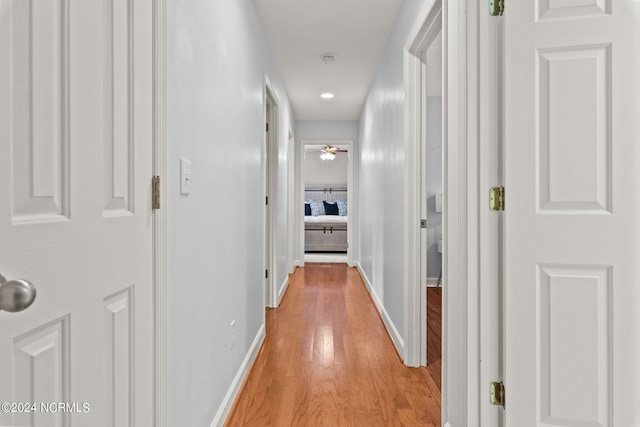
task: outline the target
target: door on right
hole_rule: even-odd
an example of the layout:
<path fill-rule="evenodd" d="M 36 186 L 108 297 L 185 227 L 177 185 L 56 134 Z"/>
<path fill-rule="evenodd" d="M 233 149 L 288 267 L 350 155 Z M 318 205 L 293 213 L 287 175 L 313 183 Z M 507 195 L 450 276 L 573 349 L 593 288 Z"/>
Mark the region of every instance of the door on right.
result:
<path fill-rule="evenodd" d="M 626 427 L 640 425 L 640 0 L 529 0 L 507 2 L 504 14 L 505 77 L 504 82 L 505 252 L 504 262 L 505 418 L 507 427 L 553 426 Z"/>

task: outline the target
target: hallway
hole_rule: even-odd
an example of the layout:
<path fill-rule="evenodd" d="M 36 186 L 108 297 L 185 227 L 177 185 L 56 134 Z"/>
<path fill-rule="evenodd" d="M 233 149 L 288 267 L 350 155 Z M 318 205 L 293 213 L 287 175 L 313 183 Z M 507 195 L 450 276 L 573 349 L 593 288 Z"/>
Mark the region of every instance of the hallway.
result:
<path fill-rule="evenodd" d="M 425 368 L 407 368 L 400 360 L 380 318 L 356 269 L 342 264 L 308 264 L 303 268 L 298 268 L 291 278 L 289 287 L 280 307 L 268 310 L 266 318 L 267 333 L 263 346 L 226 422 L 225 426 L 332 426 L 355 425 L 384 426 L 439 426 L 441 409 L 439 385 L 430 376 Z"/>

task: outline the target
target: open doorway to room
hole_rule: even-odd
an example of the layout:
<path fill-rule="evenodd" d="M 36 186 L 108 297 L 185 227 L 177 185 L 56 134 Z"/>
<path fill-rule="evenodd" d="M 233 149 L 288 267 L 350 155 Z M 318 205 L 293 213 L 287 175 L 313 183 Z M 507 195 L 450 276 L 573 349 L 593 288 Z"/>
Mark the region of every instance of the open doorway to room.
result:
<path fill-rule="evenodd" d="M 277 232 L 277 219 L 275 215 L 277 203 L 277 181 L 278 125 L 278 100 L 267 78 L 265 84 L 264 106 L 265 122 L 265 143 L 264 147 L 265 165 L 264 191 L 265 195 L 264 227 L 265 303 L 266 307 L 274 308 L 278 306 L 278 292 L 275 280 L 277 278 L 275 256 L 277 252 L 276 240 Z"/>
<path fill-rule="evenodd" d="M 351 253 L 350 246 L 353 234 L 351 209 L 353 197 L 352 193 L 353 171 L 353 142 L 349 140 L 302 140 L 301 173 L 301 209 L 303 219 L 301 223 L 301 246 L 304 251 L 304 262 L 335 262 L 351 264 Z"/>
<path fill-rule="evenodd" d="M 446 226 L 445 171 L 446 133 L 444 125 L 447 121 L 445 112 L 447 107 L 445 64 L 442 11 L 442 2 L 435 1 L 426 6 L 417 20 L 405 46 L 405 108 L 406 116 L 405 127 L 406 137 L 405 142 L 406 162 L 405 199 L 406 223 L 405 232 L 406 274 L 405 278 L 407 339 L 405 363 L 410 366 L 427 366 L 433 379 L 442 387 L 442 348 L 447 344 L 447 338 L 443 333 L 443 305 L 447 296 L 446 284 L 447 272 L 443 262 L 446 258 Z"/>
<path fill-rule="evenodd" d="M 421 218 L 426 220 L 421 233 L 420 251 L 421 265 L 421 290 L 424 294 L 425 302 L 424 307 L 426 311 L 423 323 L 425 345 L 421 346 L 424 353 L 421 357 L 434 378 L 440 383 L 442 354 L 442 294 L 443 202 L 443 104 L 442 69 L 443 65 L 442 34 L 441 29 L 428 48 L 422 52 L 422 58 L 424 70 L 421 77 L 422 127 L 423 128 L 420 151 L 421 201 Z"/>
<path fill-rule="evenodd" d="M 479 394 L 487 384 L 500 378 L 498 344 L 499 324 L 498 261 L 497 219 L 482 201 L 483 189 L 495 185 L 498 156 L 498 91 L 500 63 L 494 51 L 499 37 L 499 24 L 480 12 L 482 8 L 472 5 L 464 11 L 465 19 L 450 19 L 461 12 L 450 2 L 443 12 L 442 0 L 431 0 L 426 2 L 406 40 L 404 56 L 405 74 L 405 316 L 405 363 L 410 366 L 426 365 L 432 377 L 439 375 L 444 425 L 463 424 L 471 417 L 482 419 L 482 425 L 498 425 L 499 411 Z M 428 178 L 423 165 L 430 165 L 422 154 L 428 154 L 427 127 L 429 123 L 427 86 L 434 71 L 429 69 L 431 48 L 441 32 L 443 37 L 441 57 L 442 99 L 442 211 L 438 233 L 434 223 L 426 224 L 429 204 L 435 209 L 436 196 L 429 200 L 429 191 L 423 181 Z M 435 237 L 442 247 L 441 309 L 440 322 L 427 319 L 427 287 L 429 270 L 428 231 L 432 227 Z M 435 349 L 435 355 L 441 357 L 441 363 L 432 364 L 427 345 L 427 326 L 441 332 L 441 349 Z M 481 55 L 476 55 L 476 39 L 469 25 L 475 18 L 485 27 L 477 33 L 485 40 Z M 480 70 L 497 79 L 488 79 L 482 87 L 477 86 Z"/>

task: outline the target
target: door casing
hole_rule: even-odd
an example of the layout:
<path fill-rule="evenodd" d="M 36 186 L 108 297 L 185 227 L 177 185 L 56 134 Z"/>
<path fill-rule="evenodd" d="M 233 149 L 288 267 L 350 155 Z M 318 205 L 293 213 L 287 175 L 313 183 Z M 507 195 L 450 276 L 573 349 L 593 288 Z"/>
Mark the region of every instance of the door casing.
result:
<path fill-rule="evenodd" d="M 277 227 L 276 208 L 278 204 L 277 180 L 278 166 L 278 130 L 279 116 L 278 109 L 279 101 L 267 76 L 265 76 L 264 93 L 264 110 L 265 118 L 264 123 L 270 127 L 265 133 L 264 151 L 265 155 L 265 197 L 268 197 L 268 204 L 265 203 L 265 233 L 264 237 L 265 259 L 265 268 L 269 271 L 266 278 L 265 303 L 266 307 L 275 308 L 279 305 L 278 297 L 276 264 L 277 242 Z"/>
<path fill-rule="evenodd" d="M 304 267 L 304 212 L 303 205 L 305 198 L 305 172 L 304 167 L 305 145 L 348 145 L 348 160 L 347 183 L 348 192 L 347 197 L 347 215 L 348 219 L 347 238 L 348 247 L 347 248 L 347 263 L 349 267 L 355 267 L 355 262 L 353 261 L 354 247 L 354 224 L 355 218 L 353 213 L 354 199 L 354 171 L 354 145 L 353 140 L 301 140 L 300 149 L 300 157 L 298 163 L 300 166 L 300 208 L 299 212 L 300 234 L 300 246 L 302 265 Z"/>
<path fill-rule="evenodd" d="M 498 67 L 496 55 L 498 18 L 491 20 L 483 4 L 466 0 L 428 0 L 418 16 L 405 44 L 405 213 L 405 327 L 406 335 L 404 361 L 409 366 L 420 366 L 422 331 L 420 265 L 420 169 L 419 157 L 422 129 L 420 104 L 422 63 L 420 56 L 435 35 L 441 10 L 443 42 L 443 139 L 444 143 L 443 188 L 445 196 L 443 202 L 443 316 L 442 421 L 445 426 L 482 425 L 493 426 L 500 425 L 501 409 L 488 404 L 488 383 L 500 377 L 499 362 L 500 326 L 496 314 L 499 310 L 498 214 L 487 212 L 488 187 L 498 185 L 499 123 L 496 114 L 498 107 L 498 84 L 493 77 Z"/>
<path fill-rule="evenodd" d="M 292 129 L 290 127 L 288 136 L 287 159 L 287 219 L 287 265 L 290 274 L 293 274 L 295 269 L 295 258 L 294 254 L 295 238 L 295 182 L 295 137 Z"/>
<path fill-rule="evenodd" d="M 158 427 L 166 427 L 167 423 L 168 389 L 168 358 L 167 354 L 168 340 L 167 311 L 167 214 L 166 203 L 168 199 L 166 177 L 168 176 L 167 163 L 166 112 L 166 64 L 167 60 L 166 31 L 166 0 L 154 0 L 153 5 L 153 104 L 153 174 L 160 177 L 160 209 L 153 211 L 153 266 L 154 270 L 153 283 L 155 297 L 154 306 L 155 341 L 155 416 L 154 425 Z"/>

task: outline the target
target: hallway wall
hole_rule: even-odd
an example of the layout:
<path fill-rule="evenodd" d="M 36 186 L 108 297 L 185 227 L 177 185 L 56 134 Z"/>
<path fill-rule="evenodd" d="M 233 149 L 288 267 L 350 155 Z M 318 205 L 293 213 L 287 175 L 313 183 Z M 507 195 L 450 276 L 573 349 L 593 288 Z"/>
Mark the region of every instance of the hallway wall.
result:
<path fill-rule="evenodd" d="M 443 100 L 442 96 L 427 96 L 426 105 L 426 147 L 427 151 L 426 166 L 427 183 L 426 181 L 427 211 L 428 226 L 427 233 L 427 278 L 436 279 L 440 276 L 442 269 L 442 254 L 438 252 L 437 243 L 442 237 L 443 214 L 436 211 L 436 193 L 443 194 L 443 154 L 442 131 L 442 106 Z"/>
<path fill-rule="evenodd" d="M 404 216 L 404 128 L 404 44 L 425 0 L 406 0 L 396 23 L 394 32 L 382 59 L 360 118 L 359 221 L 359 261 L 362 269 L 397 332 L 398 338 L 405 340 L 404 312 L 404 242 L 403 238 Z"/>
<path fill-rule="evenodd" d="M 295 128 L 287 97 L 279 78 L 253 1 L 169 0 L 167 13 L 168 133 L 168 220 L 169 400 L 169 426 L 209 426 L 221 407 L 237 373 L 264 323 L 264 247 L 263 243 L 264 175 L 264 142 L 263 88 L 266 73 L 279 99 L 278 218 L 277 284 L 282 284 L 288 273 L 286 244 L 287 228 L 287 156 L 288 128 Z M 191 195 L 179 195 L 179 157 L 191 160 Z M 235 321 L 235 341 L 232 345 L 231 321 Z"/>
<path fill-rule="evenodd" d="M 305 185 L 313 184 L 320 185 L 325 184 L 346 185 L 348 180 L 348 153 L 340 152 L 336 153 L 334 159 L 329 161 L 320 158 L 320 152 L 305 152 L 303 164 L 305 176 Z"/>

